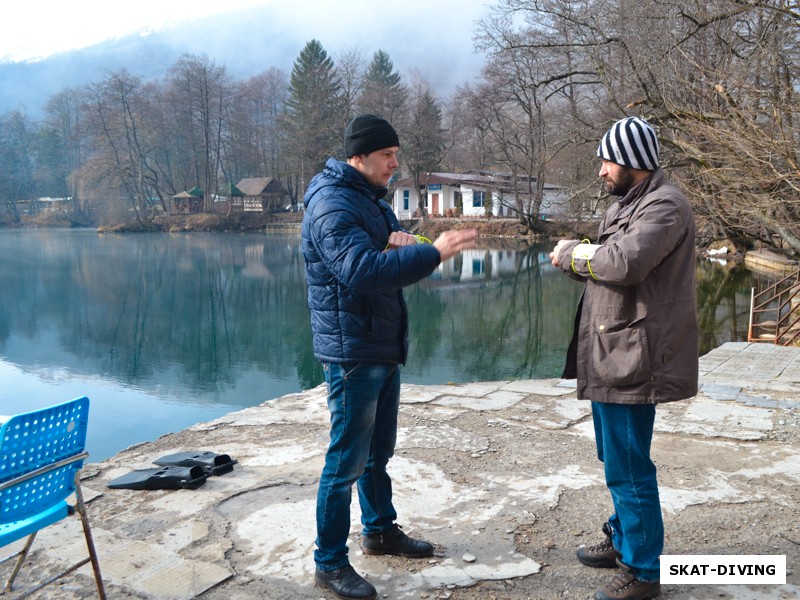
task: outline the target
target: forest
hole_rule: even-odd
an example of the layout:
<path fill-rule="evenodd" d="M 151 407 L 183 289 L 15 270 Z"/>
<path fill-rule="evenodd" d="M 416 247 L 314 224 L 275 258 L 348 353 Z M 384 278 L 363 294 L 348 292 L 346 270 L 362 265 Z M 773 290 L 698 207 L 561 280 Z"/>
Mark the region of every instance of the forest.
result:
<path fill-rule="evenodd" d="M 686 190 L 706 238 L 773 246 L 800 253 L 800 200 L 798 70 L 800 7 L 798 1 L 702 0 L 495 0 L 475 27 L 474 43 L 486 60 L 479 78 L 466 82 L 447 97 L 437 96 L 435 83 L 411 79 L 398 72 L 386 51 L 345 48 L 331 54 L 316 38 L 307 42 L 288 73 L 273 67 L 245 80 L 235 80 L 210 56 L 185 54 L 159 79 L 146 81 L 120 69 L 87 86 L 57 90 L 47 100 L 45 116 L 36 122 L 17 110 L 0 116 L 0 223 L 20 224 L 19 201 L 46 197 L 67 198 L 76 223 L 102 224 L 130 221 L 144 229 L 169 210 L 171 196 L 196 187 L 204 191 L 205 210 L 243 177 L 274 177 L 282 183 L 292 203 L 301 202 L 306 185 L 330 155 L 341 158 L 343 128 L 353 115 L 367 111 L 391 120 L 401 138 L 401 175 L 423 183 L 425 172 L 478 170 L 508 173 L 530 184 L 531 208 L 519 215 L 522 225 L 535 230 L 544 182 L 559 184 L 568 195 L 574 216 L 597 214 L 609 201 L 597 179 L 596 143 L 611 123 L 630 114 L 647 119 L 659 133 L 663 168 Z"/>

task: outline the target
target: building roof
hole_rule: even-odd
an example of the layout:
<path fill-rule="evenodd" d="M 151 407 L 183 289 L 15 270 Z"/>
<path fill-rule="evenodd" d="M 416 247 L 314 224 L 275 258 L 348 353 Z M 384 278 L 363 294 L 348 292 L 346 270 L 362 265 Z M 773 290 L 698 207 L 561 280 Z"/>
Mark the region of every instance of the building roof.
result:
<path fill-rule="evenodd" d="M 439 184 L 456 186 L 460 185 L 460 175 L 456 174 L 442 173 L 429 173 L 420 175 L 420 184 L 422 185 Z M 412 176 L 397 181 L 397 187 L 412 187 L 414 183 Z"/>
<path fill-rule="evenodd" d="M 243 178 L 235 185 L 245 196 L 259 196 L 268 192 L 273 193 L 285 193 L 280 182 L 273 177 L 262 177 L 258 178 Z M 268 191 L 267 188 L 273 188 Z"/>
<path fill-rule="evenodd" d="M 512 191 L 512 174 L 472 170 L 461 174 L 440 172 L 434 172 L 427 174 L 422 174 L 420 178 L 420 185 L 440 184 L 453 186 L 478 187 L 508 191 Z M 525 191 L 530 183 L 535 184 L 536 179 L 518 175 L 516 182 L 518 191 Z M 396 182 L 398 187 L 414 187 L 413 178 L 409 177 Z M 545 183 L 545 189 L 561 189 L 558 185 Z"/>
<path fill-rule="evenodd" d="M 222 194 L 226 196 L 236 197 L 240 197 L 245 195 L 237 186 L 232 183 L 228 183 L 230 184 L 225 184 L 221 190 Z"/>

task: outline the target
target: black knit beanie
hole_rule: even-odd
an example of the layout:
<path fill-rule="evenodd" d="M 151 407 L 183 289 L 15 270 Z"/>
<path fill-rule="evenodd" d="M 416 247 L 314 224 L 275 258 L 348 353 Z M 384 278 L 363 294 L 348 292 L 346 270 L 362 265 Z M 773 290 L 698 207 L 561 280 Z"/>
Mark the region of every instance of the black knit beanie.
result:
<path fill-rule="evenodd" d="M 344 150 L 346 158 L 361 154 L 368 154 L 376 150 L 392 147 L 399 146 L 399 138 L 393 127 L 384 119 L 372 114 L 363 114 L 352 119 L 346 128 L 344 139 Z"/>

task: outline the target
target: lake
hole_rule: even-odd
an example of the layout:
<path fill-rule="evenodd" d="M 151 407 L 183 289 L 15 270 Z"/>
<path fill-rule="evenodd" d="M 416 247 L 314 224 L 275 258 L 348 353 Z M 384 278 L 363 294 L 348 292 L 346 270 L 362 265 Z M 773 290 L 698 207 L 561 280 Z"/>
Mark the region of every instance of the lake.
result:
<path fill-rule="evenodd" d="M 0 414 L 14 414 L 87 395 L 91 401 L 88 449 L 94 462 L 102 460 L 131 445 L 287 394 L 318 386 L 323 380 L 321 368 L 313 354 L 298 233 L 206 233 L 101 235 L 92 230 L 0 230 L 0 377 L 5 391 L 0 395 Z M 405 291 L 410 314 L 410 350 L 402 381 L 419 384 L 559 377 L 582 286 L 554 270 L 547 259 L 551 244 L 516 250 L 489 247 L 473 250 L 442 265 L 431 277 Z M 750 292 L 756 276 L 745 268 L 700 261 L 697 266 L 702 354 L 725 342 L 746 340 Z"/>

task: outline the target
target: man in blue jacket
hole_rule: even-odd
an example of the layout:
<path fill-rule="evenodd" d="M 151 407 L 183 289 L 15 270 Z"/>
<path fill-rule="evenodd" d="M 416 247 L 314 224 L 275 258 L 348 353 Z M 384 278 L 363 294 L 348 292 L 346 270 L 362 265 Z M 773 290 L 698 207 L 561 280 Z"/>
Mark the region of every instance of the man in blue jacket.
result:
<path fill-rule="evenodd" d="M 331 416 L 330 441 L 318 489 L 315 583 L 343 599 L 377 598 L 377 590 L 349 565 L 347 544 L 352 484 L 356 482 L 361 510 L 363 551 L 371 555 L 389 554 L 412 558 L 428 557 L 434 552 L 430 543 L 409 538 L 395 522 L 397 515 L 392 502 L 391 481 L 386 469 L 396 443 L 400 385 L 399 367 L 407 361 L 408 312 L 401 289 L 430 275 L 438 265 L 475 244 L 475 230 L 446 231 L 431 244 L 423 244 L 401 228 L 390 206 L 383 201 L 389 180 L 398 166 L 399 137 L 391 125 L 379 116 L 366 114 L 355 117 L 346 127 L 344 143 L 346 163 L 330 157 L 324 170 L 313 178 L 306 193 L 302 238 L 315 356 L 321 361 L 328 390 L 328 405 Z"/>

